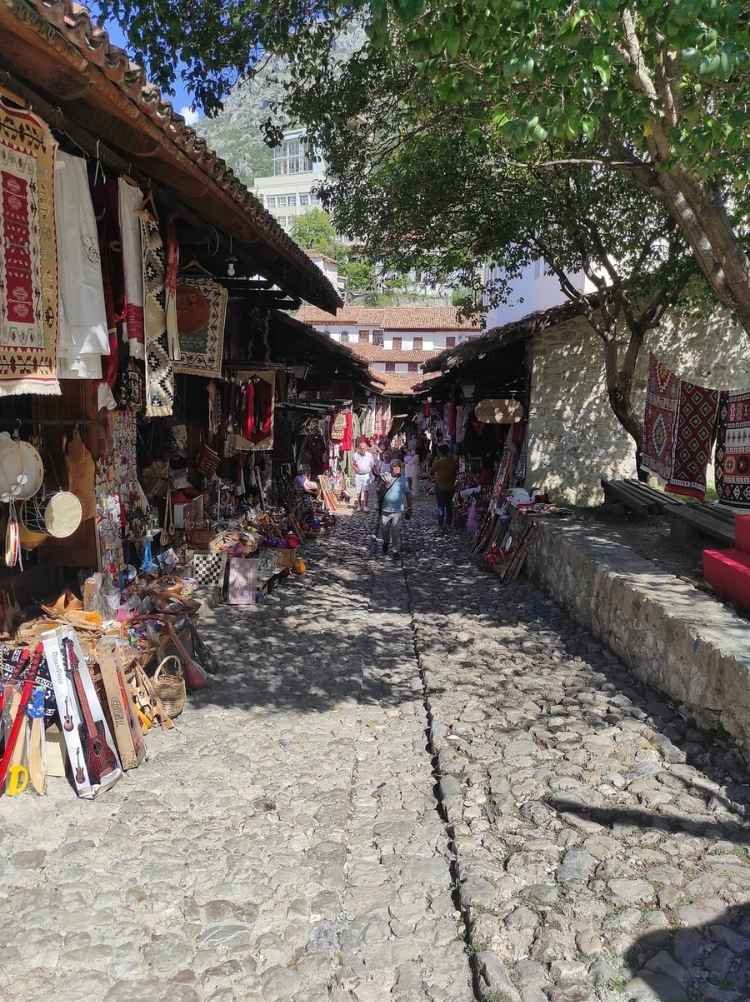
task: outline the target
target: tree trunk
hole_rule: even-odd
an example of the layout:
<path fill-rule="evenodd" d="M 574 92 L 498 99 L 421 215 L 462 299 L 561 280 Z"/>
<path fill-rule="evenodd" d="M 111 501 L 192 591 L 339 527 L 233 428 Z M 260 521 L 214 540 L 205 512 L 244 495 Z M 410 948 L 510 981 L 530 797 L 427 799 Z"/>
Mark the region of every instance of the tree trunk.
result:
<path fill-rule="evenodd" d="M 622 368 L 618 363 L 618 346 L 615 340 L 604 341 L 605 370 L 608 396 L 612 410 L 622 427 L 633 439 L 635 446 L 636 468 L 638 479 L 644 483 L 648 476 L 641 465 L 644 430 L 643 423 L 634 411 L 632 404 L 632 383 L 639 352 L 643 339 L 643 332 L 632 331 Z"/>
<path fill-rule="evenodd" d="M 724 207 L 713 198 L 710 193 L 683 168 L 679 166 L 655 171 L 656 189 L 687 241 L 707 281 L 719 300 L 733 310 L 738 321 L 750 336 L 750 262 L 733 229 Z"/>

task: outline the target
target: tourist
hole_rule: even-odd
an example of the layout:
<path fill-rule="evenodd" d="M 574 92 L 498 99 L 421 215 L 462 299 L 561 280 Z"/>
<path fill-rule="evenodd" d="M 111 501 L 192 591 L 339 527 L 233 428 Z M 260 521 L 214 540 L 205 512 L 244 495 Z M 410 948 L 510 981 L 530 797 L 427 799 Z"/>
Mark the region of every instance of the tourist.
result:
<path fill-rule="evenodd" d="M 430 471 L 435 487 L 439 526 L 451 527 L 453 519 L 453 496 L 457 477 L 458 465 L 457 458 L 451 455 L 447 444 L 440 444 L 437 451 L 437 458 L 433 461 Z"/>
<path fill-rule="evenodd" d="M 299 491 L 310 495 L 317 496 L 320 490 L 319 485 L 314 481 L 310 479 L 309 472 L 309 467 L 302 466 L 294 481 L 294 487 Z"/>
<path fill-rule="evenodd" d="M 417 492 L 419 472 L 420 470 L 420 460 L 415 448 L 413 446 L 408 449 L 404 458 L 404 464 L 405 474 L 411 493 L 415 496 Z"/>
<path fill-rule="evenodd" d="M 356 510 L 368 512 L 368 493 L 374 462 L 373 454 L 367 450 L 365 440 L 361 439 L 353 456 L 352 461 L 354 476 L 354 505 Z"/>
<path fill-rule="evenodd" d="M 392 544 L 392 555 L 395 559 L 399 556 L 401 547 L 401 522 L 404 517 L 409 518 L 412 510 L 412 497 L 400 460 L 393 460 L 390 467 L 390 473 L 383 476 L 383 484 L 379 497 L 380 522 L 382 531 L 383 547 L 383 555 L 387 554 Z"/>

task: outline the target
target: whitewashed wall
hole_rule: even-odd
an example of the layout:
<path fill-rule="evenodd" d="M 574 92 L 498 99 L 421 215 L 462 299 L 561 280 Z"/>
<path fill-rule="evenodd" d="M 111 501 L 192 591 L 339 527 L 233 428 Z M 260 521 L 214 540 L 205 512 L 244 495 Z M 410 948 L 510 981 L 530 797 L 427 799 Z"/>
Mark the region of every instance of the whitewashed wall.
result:
<path fill-rule="evenodd" d="M 529 419 L 529 485 L 544 488 L 564 503 L 585 505 L 602 501 L 601 478 L 635 477 L 635 459 L 633 443 L 613 416 L 606 393 L 601 342 L 582 319 L 555 328 L 531 342 L 532 364 L 531 405 Z M 706 317 L 705 311 L 695 309 L 666 320 L 658 331 L 649 335 L 640 359 L 633 393 L 637 411 L 641 414 L 644 410 L 649 350 L 674 370 L 694 382 L 719 388 L 750 388 L 750 339 L 721 309 Z"/>

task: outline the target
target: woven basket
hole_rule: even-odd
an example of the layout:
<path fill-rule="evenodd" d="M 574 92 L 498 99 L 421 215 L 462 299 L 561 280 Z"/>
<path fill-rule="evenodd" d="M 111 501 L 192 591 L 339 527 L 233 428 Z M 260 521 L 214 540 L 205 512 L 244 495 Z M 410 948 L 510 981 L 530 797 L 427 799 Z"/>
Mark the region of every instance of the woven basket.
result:
<path fill-rule="evenodd" d="M 173 719 L 183 712 L 186 701 L 186 686 L 179 658 L 173 655 L 169 655 L 160 662 L 153 677 L 153 686 L 167 713 Z"/>

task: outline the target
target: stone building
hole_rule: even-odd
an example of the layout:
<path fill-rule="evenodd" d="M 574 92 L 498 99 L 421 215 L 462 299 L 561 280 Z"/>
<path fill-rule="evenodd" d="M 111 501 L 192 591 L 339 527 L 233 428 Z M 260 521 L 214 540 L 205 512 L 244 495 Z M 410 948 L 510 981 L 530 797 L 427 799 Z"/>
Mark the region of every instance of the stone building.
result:
<path fill-rule="evenodd" d="M 554 498 L 566 504 L 589 505 L 602 501 L 601 478 L 635 477 L 636 470 L 633 440 L 627 435 L 612 412 L 607 395 L 602 344 L 575 304 L 566 303 L 493 329 L 471 343 L 442 353 L 425 364 L 425 372 L 443 372 L 455 384 L 474 368 L 488 378 L 488 369 L 497 374 L 498 384 L 508 379 L 509 369 L 522 367 L 528 413 L 528 485 L 547 489 Z M 649 352 L 690 381 L 719 388 L 740 389 L 750 386 L 750 343 L 746 334 L 724 309 L 681 308 L 666 317 L 658 330 L 649 332 L 639 358 L 632 394 L 636 413 L 644 413 Z"/>

